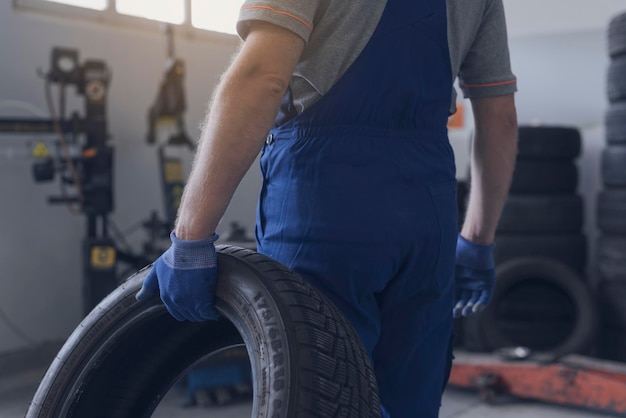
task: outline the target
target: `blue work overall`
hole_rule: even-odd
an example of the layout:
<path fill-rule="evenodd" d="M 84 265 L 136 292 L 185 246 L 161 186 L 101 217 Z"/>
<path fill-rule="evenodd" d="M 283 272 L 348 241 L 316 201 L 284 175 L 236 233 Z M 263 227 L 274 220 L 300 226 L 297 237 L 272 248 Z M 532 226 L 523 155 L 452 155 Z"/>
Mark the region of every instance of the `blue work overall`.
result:
<path fill-rule="evenodd" d="M 446 6 L 444 0 L 388 0 L 384 13 L 368 44 L 354 63 L 327 94 L 305 111 L 270 131 L 261 156 L 263 183 L 259 202 L 256 231 L 259 251 L 293 269 L 332 300 L 356 328 L 372 358 L 382 402 L 393 418 L 437 418 L 451 357 L 453 278 L 457 225 L 455 166 L 446 128 L 451 96 L 451 71 L 447 40 Z M 281 116 L 290 113 L 287 100 Z"/>

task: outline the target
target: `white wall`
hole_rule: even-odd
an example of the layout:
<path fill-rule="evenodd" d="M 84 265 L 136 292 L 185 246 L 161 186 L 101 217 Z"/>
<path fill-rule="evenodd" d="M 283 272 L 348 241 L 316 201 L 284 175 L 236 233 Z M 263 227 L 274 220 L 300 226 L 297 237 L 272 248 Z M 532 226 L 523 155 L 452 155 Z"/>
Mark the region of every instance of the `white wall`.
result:
<path fill-rule="evenodd" d="M 506 8 L 509 34 L 514 38 L 531 35 L 544 35 L 595 30 L 604 28 L 607 22 L 607 18 L 626 8 L 623 0 L 503 0 Z"/>
<path fill-rule="evenodd" d="M 104 59 L 112 69 L 113 75 L 109 98 L 109 125 L 116 151 L 115 172 L 115 188 L 116 210 L 111 218 L 123 229 L 147 217 L 150 211 L 163 207 L 158 174 L 155 149 L 145 143 L 146 113 L 155 96 L 163 70 L 165 55 L 165 41 L 160 33 L 105 26 L 100 24 L 14 11 L 10 1 L 2 0 L 0 8 L 0 100 L 21 100 L 45 109 L 43 82 L 36 75 L 36 68 L 48 69 L 50 49 L 55 45 L 80 49 L 81 61 L 87 58 Z M 80 284 L 82 279 L 80 254 L 84 217 L 70 214 L 64 207 L 52 207 L 46 203 L 47 195 L 58 194 L 58 185 L 34 185 L 31 174 L 32 161 L 25 159 L 6 159 L 6 152 L 0 152 L 0 308 L 22 331 L 38 341 L 65 339 L 81 318 Z M 216 82 L 239 44 L 236 37 L 220 39 L 177 39 L 177 53 L 187 63 L 188 129 L 195 137 Z M 250 227 L 254 224 L 254 204 L 258 188 L 258 177 L 254 173 L 245 179 L 219 229 L 226 227 L 230 220 L 238 220 Z M 0 353 L 27 345 L 0 320 Z M 1 135 L 0 150 L 19 146 L 34 137 Z M 22 111 L 0 107 L 0 116 L 28 116 Z M 140 231 L 131 237 L 137 242 L 145 238 Z"/>
<path fill-rule="evenodd" d="M 163 39 L 160 34 L 14 11 L 9 1 L 1 1 L 0 9 L 0 100 L 13 99 L 29 102 L 44 109 L 43 83 L 35 76 L 36 67 L 47 68 L 50 49 L 54 46 L 78 47 L 83 58 L 93 57 L 106 60 L 114 72 L 109 101 L 110 128 L 116 150 L 116 210 L 112 218 L 123 228 L 147 216 L 150 210 L 161 209 L 162 204 L 158 180 L 155 150 L 144 143 L 146 110 L 152 102 L 162 73 L 164 54 Z M 601 121 L 605 109 L 604 80 L 607 63 L 605 48 L 605 27 L 609 17 L 626 6 L 622 0 L 505 0 L 511 35 L 511 51 L 514 70 L 519 79 L 518 109 L 520 122 L 574 125 L 583 128 L 585 154 L 579 161 L 582 176 L 580 189 L 587 199 L 587 232 L 594 234 L 593 206 L 595 193 L 599 186 L 598 154 L 604 143 Z M 46 196 L 56 193 L 57 187 L 33 184 L 30 173 L 31 160 L 4 160 L 0 154 L 0 309 L 22 330 L 37 340 L 63 340 L 80 320 L 80 241 L 83 235 L 83 218 L 46 204 Z M 177 40 L 177 52 L 187 63 L 188 125 L 190 132 L 196 133 L 212 90 L 237 45 L 237 40 L 220 40 Z M 251 230 L 254 220 L 254 208 L 259 182 L 255 167 L 242 184 L 222 224 L 222 229 L 231 220 L 239 220 Z M 466 170 L 469 129 L 451 134 L 457 155 L 460 175 Z M 27 345 L 0 320 L 0 353 Z M 24 138 L 1 136 L 0 149 L 23 143 Z M 9 115 L 8 110 L 0 108 L 0 115 Z"/>

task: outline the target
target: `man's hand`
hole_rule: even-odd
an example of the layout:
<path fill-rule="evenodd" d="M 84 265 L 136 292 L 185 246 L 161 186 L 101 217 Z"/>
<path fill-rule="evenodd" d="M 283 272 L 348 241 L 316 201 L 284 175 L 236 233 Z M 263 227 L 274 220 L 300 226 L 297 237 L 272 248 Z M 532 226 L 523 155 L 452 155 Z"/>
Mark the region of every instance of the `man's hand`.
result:
<path fill-rule="evenodd" d="M 453 312 L 454 317 L 467 316 L 482 311 L 490 301 L 495 283 L 495 266 L 493 254 L 493 249 L 495 244 L 486 245 L 470 242 L 459 235 L 457 242 L 455 276 L 455 304 Z"/>
<path fill-rule="evenodd" d="M 136 297 L 138 301 L 148 300 L 159 292 L 162 300 L 170 314 L 179 321 L 187 320 L 197 322 L 213 319 L 217 319 L 219 315 L 215 309 L 215 291 L 217 279 L 217 257 L 214 243 L 218 238 L 217 233 L 207 239 L 190 241 L 178 239 L 172 231 L 170 236 L 173 244 L 162 256 L 157 259 Z"/>

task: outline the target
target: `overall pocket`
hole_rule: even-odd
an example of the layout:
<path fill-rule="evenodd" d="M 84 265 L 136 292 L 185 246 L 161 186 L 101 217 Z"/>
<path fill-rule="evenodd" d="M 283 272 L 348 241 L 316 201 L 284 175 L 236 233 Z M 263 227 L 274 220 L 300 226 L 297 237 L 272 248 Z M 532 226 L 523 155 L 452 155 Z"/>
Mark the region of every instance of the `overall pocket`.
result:
<path fill-rule="evenodd" d="M 458 212 L 456 196 L 456 181 L 449 181 L 428 186 L 439 229 L 439 244 L 437 260 L 433 275 L 438 285 L 446 287 L 452 283 L 454 276 L 454 270 L 456 250 L 456 244 L 458 233 Z"/>

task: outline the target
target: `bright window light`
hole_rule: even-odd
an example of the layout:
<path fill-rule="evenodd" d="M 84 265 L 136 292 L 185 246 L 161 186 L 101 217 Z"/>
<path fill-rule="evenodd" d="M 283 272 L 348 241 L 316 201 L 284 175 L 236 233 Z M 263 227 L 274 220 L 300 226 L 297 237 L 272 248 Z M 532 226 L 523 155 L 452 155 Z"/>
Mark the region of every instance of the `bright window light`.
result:
<path fill-rule="evenodd" d="M 119 13 L 175 24 L 182 24 L 185 19 L 185 11 L 184 0 L 116 0 L 116 8 Z"/>
<path fill-rule="evenodd" d="M 54 3 L 60 3 L 68 5 L 82 7 L 97 10 L 105 10 L 108 5 L 108 0 L 45 0 Z"/>
<path fill-rule="evenodd" d="M 232 34 L 236 34 L 236 24 L 240 9 L 243 3 L 243 0 L 219 0 L 215 1 L 205 0 L 192 0 L 192 26 L 199 28 L 214 31 Z"/>

